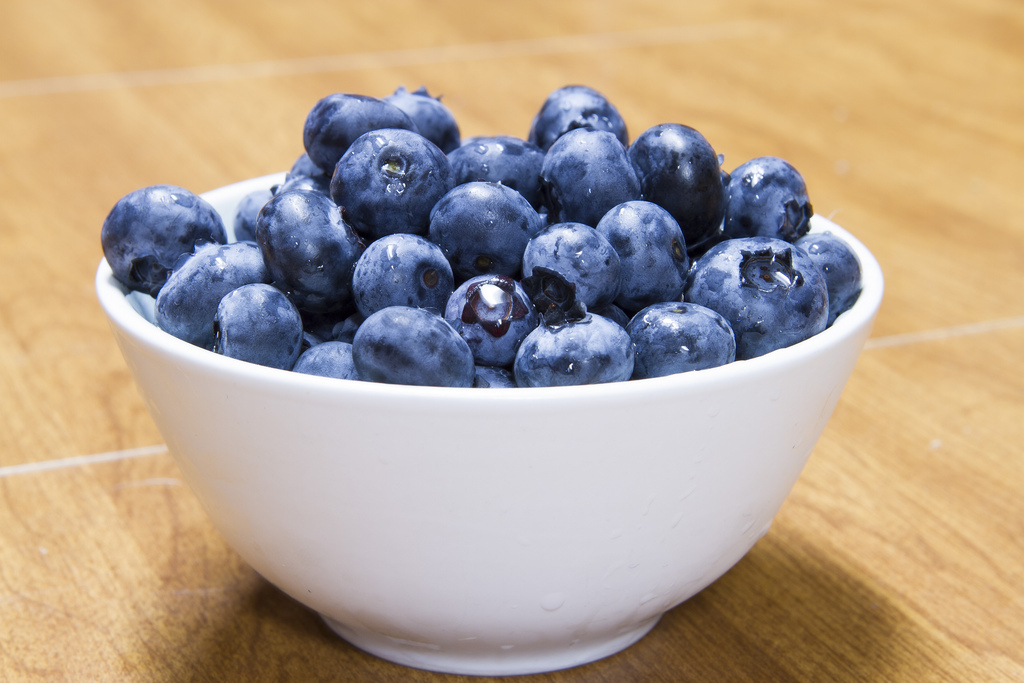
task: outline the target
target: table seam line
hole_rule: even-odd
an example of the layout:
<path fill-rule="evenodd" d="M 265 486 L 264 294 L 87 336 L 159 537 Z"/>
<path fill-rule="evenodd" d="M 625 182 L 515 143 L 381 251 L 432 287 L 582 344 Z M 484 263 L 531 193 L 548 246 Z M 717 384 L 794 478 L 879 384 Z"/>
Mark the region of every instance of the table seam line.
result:
<path fill-rule="evenodd" d="M 234 64 L 212 64 L 131 71 L 121 71 L 0 81 L 0 99 L 165 85 L 184 85 L 247 79 L 307 75 L 424 64 L 536 56 L 705 42 L 780 31 L 782 26 L 778 21 L 755 20 L 738 20 L 705 24 L 648 28 L 624 31 L 551 36 L 384 51 L 246 62 Z"/>

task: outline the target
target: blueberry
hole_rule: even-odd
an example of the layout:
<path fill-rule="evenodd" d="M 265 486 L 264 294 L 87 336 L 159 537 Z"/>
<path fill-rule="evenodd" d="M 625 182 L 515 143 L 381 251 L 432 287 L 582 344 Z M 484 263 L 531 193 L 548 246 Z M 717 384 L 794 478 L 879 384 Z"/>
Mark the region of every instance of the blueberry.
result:
<path fill-rule="evenodd" d="M 351 343 L 329 340 L 305 350 L 299 357 L 292 369 L 296 372 L 333 378 L 359 380 L 352 356 L 352 347 Z"/>
<path fill-rule="evenodd" d="M 590 87 L 578 85 L 573 85 L 560 88 L 550 93 L 531 123 L 528 140 L 546 151 L 557 139 L 568 131 L 580 128 L 610 132 L 618 139 L 623 146 L 628 145 L 628 133 L 624 119 L 618 111 L 604 95 Z"/>
<path fill-rule="evenodd" d="M 511 366 L 520 343 L 538 324 L 539 318 L 526 292 L 519 283 L 504 275 L 485 275 L 472 278 L 461 285 L 453 292 L 446 305 L 444 317 L 466 341 L 472 351 L 476 365 L 501 366 Z"/>
<path fill-rule="evenodd" d="M 608 240 L 620 257 L 620 292 L 615 303 L 631 314 L 651 304 L 681 299 L 690 263 L 683 234 L 678 224 L 668 211 L 656 204 L 641 200 L 620 204 L 607 213 L 598 224 L 596 230 Z"/>
<path fill-rule="evenodd" d="M 472 387 L 475 371 L 472 352 L 464 339 L 440 316 L 423 309 L 400 306 L 393 306 L 381 310 L 366 318 L 355 334 L 353 341 L 353 359 L 359 375 L 364 380 L 394 384 Z"/>
<path fill-rule="evenodd" d="M 314 191 L 329 197 L 331 196 L 330 182 L 331 180 L 330 176 L 320 175 L 311 176 L 301 175 L 292 175 L 280 184 L 272 187 L 272 194 L 275 195 L 294 190 L 305 190 Z"/>
<path fill-rule="evenodd" d="M 618 204 L 640 198 L 640 185 L 634 168 L 628 157 L 626 149 L 612 133 L 580 128 L 565 133 L 547 150 L 541 172 L 541 185 L 551 222 L 577 222 L 595 226 L 604 214 Z"/>
<path fill-rule="evenodd" d="M 527 336 L 521 344 L 514 363 L 514 372 L 517 386 L 528 387 L 581 385 L 629 380 L 634 366 L 634 353 L 628 333 L 617 323 L 597 315 L 587 314 L 583 319 L 556 325 L 542 324 Z"/>
<path fill-rule="evenodd" d="M 454 171 L 456 184 L 477 181 L 499 182 L 519 192 L 537 209 L 542 205 L 540 175 L 545 152 L 534 144 L 512 136 L 499 135 L 491 137 L 476 137 L 468 139 L 458 148 L 449 152 L 448 156 Z"/>
<path fill-rule="evenodd" d="M 330 193 L 335 202 L 344 209 L 346 218 L 356 231 L 372 240 L 389 234 L 402 233 L 426 234 L 431 210 L 440 198 L 455 186 L 454 175 L 446 155 L 434 144 L 416 132 L 402 129 L 380 129 L 363 134 L 354 141 L 336 165 L 330 185 Z"/>
<path fill-rule="evenodd" d="M 319 177 L 325 176 L 329 177 L 328 173 L 312 162 L 307 152 L 303 152 L 295 161 L 290 169 L 286 174 L 285 179 L 288 180 L 296 176 Z"/>
<path fill-rule="evenodd" d="M 276 195 L 264 205 L 257 218 L 256 236 L 274 283 L 287 293 L 300 309 L 316 312 L 337 311 L 350 305 L 353 268 L 363 248 L 356 234 L 342 218 L 340 210 L 328 197 L 314 191 L 296 190 Z"/>
<path fill-rule="evenodd" d="M 498 183 L 472 182 L 457 186 L 441 198 L 432 211 L 430 219 L 429 238 L 440 247 L 451 264 L 457 280 L 462 281 L 477 275 L 495 273 L 515 278 L 519 276 L 523 252 L 528 242 L 543 226 L 541 217 L 525 198 L 515 190 Z"/>
<path fill-rule="evenodd" d="M 303 140 L 306 151 L 313 164 L 326 172 L 332 172 L 342 155 L 356 138 L 369 131 L 385 128 L 399 128 L 416 131 L 415 123 L 401 109 L 381 99 L 363 95 L 343 93 L 335 93 L 322 98 L 312 108 L 307 116 L 303 131 Z"/>
<path fill-rule="evenodd" d="M 778 157 L 764 156 L 747 161 L 732 172 L 726 188 L 726 209 L 723 238 L 762 236 L 776 238 L 794 242 L 809 231 L 809 222 L 813 212 L 803 177 L 790 163 Z"/>
<path fill-rule="evenodd" d="M 635 363 L 632 378 L 637 379 L 662 376 L 724 365 L 735 360 L 736 346 L 733 331 L 723 316 L 708 308 L 691 303 L 663 302 L 644 308 L 631 319 L 626 329 L 634 345 Z"/>
<path fill-rule="evenodd" d="M 511 371 L 505 368 L 486 366 L 477 366 L 475 370 L 475 375 L 473 387 L 478 388 L 515 388 L 516 386 L 514 375 Z"/>
<path fill-rule="evenodd" d="M 751 237 L 726 240 L 714 246 L 696 262 L 686 294 L 686 301 L 703 305 L 720 313 L 729 323 L 735 334 L 737 359 L 750 359 L 804 340 L 825 329 L 828 319 L 828 293 L 825 277 L 804 250 L 785 241 L 768 237 Z"/>
<path fill-rule="evenodd" d="M 298 310 L 285 294 L 271 285 L 258 283 L 242 286 L 230 292 L 222 298 L 217 307 L 215 327 L 216 341 L 214 350 L 224 356 L 279 369 L 290 370 L 299 356 L 303 342 L 302 321 Z"/>
<path fill-rule="evenodd" d="M 615 322 L 624 328 L 628 325 L 630 318 L 628 314 L 624 312 L 621 308 L 613 304 L 592 309 L 591 312 L 607 318 Z"/>
<path fill-rule="evenodd" d="M 202 245 L 175 269 L 156 298 L 156 323 L 163 330 L 185 341 L 212 350 L 214 343 L 214 321 L 218 304 L 222 297 L 234 289 L 247 284 L 269 282 L 270 276 L 257 245 L 249 240 L 226 245 L 210 244 Z"/>
<path fill-rule="evenodd" d="M 629 148 L 629 157 L 637 169 L 643 199 L 657 204 L 668 210 L 679 224 L 691 255 L 702 252 L 714 242 L 718 240 L 725 212 L 725 202 L 722 172 L 718 156 L 706 138 L 694 129 L 681 124 L 665 123 L 650 128 L 639 135 Z"/>
<path fill-rule="evenodd" d="M 357 311 L 334 325 L 332 329 L 331 339 L 351 343 L 357 330 L 365 319 L 363 315 Z"/>
<path fill-rule="evenodd" d="M 270 189 L 262 188 L 253 191 L 242 198 L 237 208 L 233 224 L 235 241 L 255 241 L 255 231 L 256 219 L 261 208 L 273 195 Z"/>
<path fill-rule="evenodd" d="M 837 317 L 851 307 L 859 297 L 862 288 L 860 263 L 856 255 L 842 239 L 829 231 L 807 234 L 794 242 L 798 247 L 803 248 L 824 274 L 828 289 L 829 305 L 828 325 L 831 326 Z"/>
<path fill-rule="evenodd" d="M 383 308 L 393 305 L 413 306 L 430 309 L 439 314 L 443 311 L 454 288 L 454 282 L 451 267 L 439 247 L 419 235 L 396 234 L 383 237 L 370 244 L 358 259 L 353 272 L 353 298 L 360 313 L 365 317 Z"/>
<path fill-rule="evenodd" d="M 523 255 L 523 275 L 528 278 L 536 265 L 558 272 L 575 286 L 575 296 L 590 310 L 610 305 L 618 295 L 620 287 L 620 262 L 619 255 L 605 237 L 594 228 L 581 223 L 558 223 L 546 227 L 528 243 Z"/>
<path fill-rule="evenodd" d="M 538 313 L 542 322 L 551 326 L 584 319 L 587 312 L 586 306 L 576 298 L 576 285 L 556 270 L 537 265 L 533 267 L 531 275 L 522 280 L 522 285 Z"/>
<path fill-rule="evenodd" d="M 192 253 L 197 245 L 203 243 L 226 243 L 226 234 L 222 219 L 208 202 L 186 189 L 171 185 L 152 185 L 131 192 L 117 201 L 104 221 L 101 231 L 101 243 L 104 255 L 116 279 L 130 290 L 145 292 L 155 297 L 181 257 Z"/>
<path fill-rule="evenodd" d="M 439 97 L 432 97 L 424 86 L 410 93 L 404 86 L 400 86 L 395 93 L 384 98 L 389 103 L 394 105 L 403 111 L 412 119 L 420 133 L 447 154 L 459 146 L 461 138 L 459 127 L 454 116 L 448 107 L 442 103 Z"/>

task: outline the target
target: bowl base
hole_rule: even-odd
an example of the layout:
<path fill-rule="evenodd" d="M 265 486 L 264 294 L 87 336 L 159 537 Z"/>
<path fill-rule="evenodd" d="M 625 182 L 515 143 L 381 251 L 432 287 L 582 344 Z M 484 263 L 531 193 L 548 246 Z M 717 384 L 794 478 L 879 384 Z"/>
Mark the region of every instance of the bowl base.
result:
<path fill-rule="evenodd" d="M 629 647 L 650 632 L 659 621 L 660 614 L 623 632 L 618 632 L 609 637 L 575 642 L 558 649 L 548 646 L 477 646 L 477 653 L 462 648 L 459 652 L 447 651 L 440 645 L 415 642 L 349 627 L 326 615 L 320 614 L 325 623 L 338 635 L 357 648 L 391 662 L 414 668 L 450 674 L 489 676 L 526 675 L 565 669 L 589 663 L 617 653 Z"/>

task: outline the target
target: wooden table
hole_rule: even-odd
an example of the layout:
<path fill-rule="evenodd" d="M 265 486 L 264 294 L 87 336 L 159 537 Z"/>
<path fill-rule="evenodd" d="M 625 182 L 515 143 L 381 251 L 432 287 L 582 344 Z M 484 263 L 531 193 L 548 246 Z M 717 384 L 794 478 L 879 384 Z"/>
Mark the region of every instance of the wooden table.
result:
<path fill-rule="evenodd" d="M 316 616 L 261 579 L 219 538 L 178 473 L 135 388 L 93 294 L 100 225 L 115 200 L 139 186 L 168 182 L 199 191 L 287 168 L 302 151 L 301 124 L 315 100 L 337 90 L 385 96 L 402 84 L 443 93 L 465 136 L 502 133 L 523 136 L 546 93 L 566 83 L 592 84 L 618 105 L 634 133 L 669 120 L 703 131 L 731 168 L 754 156 L 773 154 L 792 160 L 808 180 L 814 207 L 856 233 L 876 254 L 887 276 L 887 293 L 873 336 L 825 433 L 769 534 L 720 581 L 666 615 L 652 634 L 621 654 L 581 668 L 535 677 L 536 681 L 999 681 L 1024 679 L 1024 98 L 1024 6 L 1011 0 L 945 0 L 907 3 L 853 2 L 628 2 L 263 2 L 7 0 L 0 18 L 0 679 L 12 681 L 460 680 L 378 661 L 333 636 Z"/>

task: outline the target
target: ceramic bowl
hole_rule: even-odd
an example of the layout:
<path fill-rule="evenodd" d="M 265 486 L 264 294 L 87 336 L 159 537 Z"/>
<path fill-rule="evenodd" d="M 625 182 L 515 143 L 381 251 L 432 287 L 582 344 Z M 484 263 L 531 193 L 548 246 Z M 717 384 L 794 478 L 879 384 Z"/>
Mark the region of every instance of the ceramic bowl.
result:
<path fill-rule="evenodd" d="M 646 634 L 663 614 L 711 584 L 745 555 L 768 528 L 795 482 L 838 401 L 871 328 L 882 297 L 883 276 L 871 252 L 842 228 L 816 215 L 813 230 L 829 229 L 850 243 L 861 262 L 865 287 L 857 303 L 827 330 L 797 345 L 723 367 L 654 379 L 578 387 L 519 389 L 477 389 L 400 386 L 330 379 L 271 369 L 216 355 L 170 336 L 151 323 L 152 299 L 125 291 L 102 261 L 96 276 L 97 294 L 135 381 L 178 467 L 223 537 L 263 577 L 319 614 L 344 639 L 368 652 L 413 667 L 463 674 L 500 675 L 548 671 L 586 663 L 622 650 Z M 206 193 L 229 226 L 242 195 L 281 180 L 269 175 Z"/>

